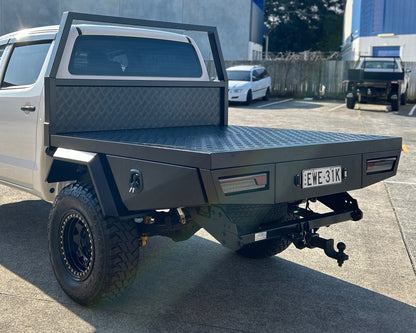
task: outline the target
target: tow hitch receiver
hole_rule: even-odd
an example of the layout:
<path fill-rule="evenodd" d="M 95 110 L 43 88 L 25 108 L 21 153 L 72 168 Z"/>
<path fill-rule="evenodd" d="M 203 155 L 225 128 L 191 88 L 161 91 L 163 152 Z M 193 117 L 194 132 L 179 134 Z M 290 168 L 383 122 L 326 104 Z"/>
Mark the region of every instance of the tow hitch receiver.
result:
<path fill-rule="evenodd" d="M 311 248 L 320 248 L 324 250 L 325 254 L 329 257 L 337 260 L 339 268 L 343 265 L 344 261 L 348 260 L 348 255 L 344 253 L 346 246 L 344 243 L 340 242 L 337 245 L 338 253 L 334 248 L 334 239 L 326 239 L 319 237 L 319 234 L 315 233 L 308 233 L 305 238 L 305 242 L 294 242 L 294 244 L 297 248 L 301 249 L 306 247 Z"/>

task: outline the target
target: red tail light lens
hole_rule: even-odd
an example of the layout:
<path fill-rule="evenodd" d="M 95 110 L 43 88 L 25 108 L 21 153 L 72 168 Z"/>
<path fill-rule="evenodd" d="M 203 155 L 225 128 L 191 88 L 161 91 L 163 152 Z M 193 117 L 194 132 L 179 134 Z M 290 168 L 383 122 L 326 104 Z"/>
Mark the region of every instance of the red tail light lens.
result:
<path fill-rule="evenodd" d="M 397 160 L 397 157 L 387 157 L 389 158 L 384 158 L 367 160 L 366 166 L 366 170 L 367 174 L 374 174 L 384 172 L 393 171 Z"/>
<path fill-rule="evenodd" d="M 268 173 L 260 173 L 262 174 L 257 174 L 219 179 L 220 184 L 221 188 L 225 195 L 228 195 L 241 193 L 254 191 L 263 190 L 268 188 Z"/>

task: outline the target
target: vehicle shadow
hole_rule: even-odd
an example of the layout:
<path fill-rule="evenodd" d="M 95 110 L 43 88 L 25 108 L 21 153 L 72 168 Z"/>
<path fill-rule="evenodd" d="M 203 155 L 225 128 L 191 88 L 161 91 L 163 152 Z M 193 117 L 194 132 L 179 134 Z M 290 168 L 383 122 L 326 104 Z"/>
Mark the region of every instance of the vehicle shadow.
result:
<path fill-rule="evenodd" d="M 93 308 L 85 308 L 74 303 L 63 293 L 55 279 L 48 258 L 46 226 L 50 205 L 39 200 L 10 203 L 0 206 L 0 270 L 19 278 L 0 280 L 0 294 L 16 295 L 34 304 L 47 303 L 73 315 L 59 317 L 60 326 L 68 320 L 68 327 L 76 328 L 76 318 L 92 327 L 94 331 L 147 332 L 225 332 L 229 331 L 256 332 L 288 332 L 309 331 L 366 332 L 370 331 L 399 332 L 413 331 L 416 324 L 416 308 L 382 295 L 277 257 L 261 260 L 244 259 L 208 239 L 196 236 L 185 242 L 177 243 L 162 237 L 151 238 L 148 246 L 143 248 L 140 272 L 133 284 L 115 300 L 105 302 Z M 21 318 L 17 315 L 13 320 L 26 320 L 25 327 L 29 327 L 39 307 L 33 306 L 33 318 Z M 45 322 L 51 315 L 50 311 L 42 314 Z M 51 322 L 58 322 L 58 318 L 50 318 Z M 51 332 L 57 327 L 49 327 Z"/>
<path fill-rule="evenodd" d="M 253 101 L 250 105 L 246 105 L 243 103 L 229 102 L 229 106 L 234 108 L 247 109 L 260 108 L 266 110 L 271 109 L 269 110 L 278 109 L 287 109 L 289 104 L 291 109 L 295 107 L 299 109 L 318 109 L 325 106 L 317 101 L 308 101 L 296 99 L 276 99 L 274 98 L 267 101 L 257 100 Z"/>
<path fill-rule="evenodd" d="M 412 115 L 409 114 L 411 109 L 414 106 L 409 104 L 400 107 L 399 111 L 391 111 L 391 107 L 387 105 L 374 105 L 360 104 L 359 108 L 356 106 L 354 110 L 357 111 L 361 111 L 367 113 L 385 114 L 387 113 L 391 116 L 411 117 Z"/>
<path fill-rule="evenodd" d="M 391 111 L 389 107 L 387 106 L 384 108 L 371 108 L 371 106 L 364 105 L 360 105 L 359 107 L 356 106 L 354 110 L 359 111 L 371 113 L 388 113 L 393 114 L 396 112 Z"/>
<path fill-rule="evenodd" d="M 324 107 L 325 105 L 320 102 L 318 101 L 320 100 L 294 100 L 293 103 L 294 107 L 298 108 L 299 109 L 318 109 Z"/>

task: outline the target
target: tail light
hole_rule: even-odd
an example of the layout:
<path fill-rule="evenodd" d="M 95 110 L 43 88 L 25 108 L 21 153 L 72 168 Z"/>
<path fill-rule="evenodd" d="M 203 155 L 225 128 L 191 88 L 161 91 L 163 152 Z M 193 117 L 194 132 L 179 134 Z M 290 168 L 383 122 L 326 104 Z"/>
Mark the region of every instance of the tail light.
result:
<path fill-rule="evenodd" d="M 397 157 L 390 157 L 386 158 L 372 159 L 366 161 L 366 170 L 367 174 L 374 174 L 384 172 L 393 171 L 397 160 Z"/>
<path fill-rule="evenodd" d="M 263 190 L 267 189 L 269 185 L 268 182 L 268 173 L 262 173 L 258 174 L 226 178 L 218 179 L 222 190 L 225 195 L 229 195 L 242 193 L 247 192 Z"/>

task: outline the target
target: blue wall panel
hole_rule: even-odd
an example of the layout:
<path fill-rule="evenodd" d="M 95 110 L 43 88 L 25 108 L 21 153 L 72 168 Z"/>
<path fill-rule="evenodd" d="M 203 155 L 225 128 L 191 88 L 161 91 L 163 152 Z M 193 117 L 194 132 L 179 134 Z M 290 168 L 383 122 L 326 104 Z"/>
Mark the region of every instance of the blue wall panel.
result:
<path fill-rule="evenodd" d="M 352 15 L 352 21 L 351 32 L 350 32 L 354 39 L 360 36 L 360 29 L 361 9 L 361 0 L 354 0 L 353 2 Z"/>
<path fill-rule="evenodd" d="M 253 4 L 254 3 L 262 10 L 264 10 L 264 0 L 253 0 Z"/>
<path fill-rule="evenodd" d="M 386 6 L 385 11 L 386 11 L 384 32 L 389 33 L 391 32 L 397 34 L 416 34 L 416 21 L 415 17 L 416 13 L 416 0 L 386 0 Z"/>
<path fill-rule="evenodd" d="M 359 35 L 362 36 L 367 36 L 371 35 L 372 26 L 373 10 L 373 0 L 362 0 L 361 2 L 361 6 L 360 13 L 361 11 L 360 22 L 360 26 Z"/>
<path fill-rule="evenodd" d="M 373 4 L 372 27 L 371 31 L 375 33 L 379 32 L 377 33 L 383 32 L 384 27 L 385 13 L 385 0 L 374 0 Z"/>
<path fill-rule="evenodd" d="M 416 11 L 416 0 L 355 0 L 353 3 L 353 31 L 358 30 L 358 36 L 374 36 L 380 33 L 409 34 L 416 34 L 416 21 L 415 17 Z"/>
<path fill-rule="evenodd" d="M 263 4 L 264 4 L 263 0 L 255 0 L 257 1 L 252 1 L 251 8 L 250 37 L 250 41 L 260 44 L 262 44 L 263 40 L 263 35 L 265 30 L 264 27 L 265 27 L 264 22 L 264 15 Z"/>

